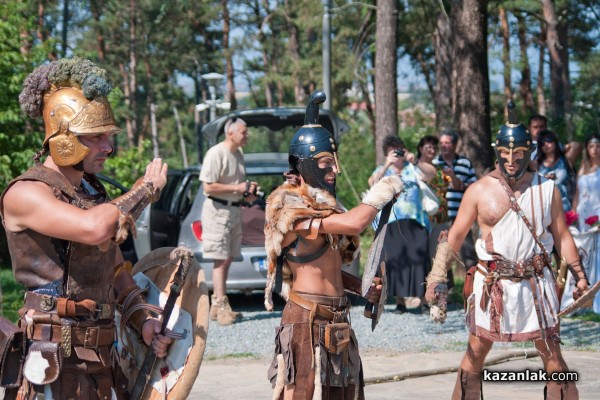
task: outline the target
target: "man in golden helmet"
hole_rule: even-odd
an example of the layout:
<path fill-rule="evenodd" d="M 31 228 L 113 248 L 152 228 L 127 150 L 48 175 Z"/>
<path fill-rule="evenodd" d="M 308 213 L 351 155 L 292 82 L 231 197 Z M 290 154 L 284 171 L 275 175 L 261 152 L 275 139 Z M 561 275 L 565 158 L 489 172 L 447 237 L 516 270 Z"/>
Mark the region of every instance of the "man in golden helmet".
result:
<path fill-rule="evenodd" d="M 84 399 L 127 398 L 127 383 L 115 361 L 115 309 L 121 312 L 121 325 L 130 327 L 160 357 L 165 355 L 171 339 L 159 334 L 162 325 L 156 317 L 157 308 L 146 304 L 129 272 L 118 245 L 135 226 L 134 222 L 145 206 L 157 199 L 166 182 L 167 166 L 158 158 L 149 163 L 144 174 L 127 194 L 110 202 L 104 188 L 95 176 L 113 151 L 109 138 L 119 130 L 106 97 L 111 89 L 105 71 L 88 60 L 73 58 L 56 61 L 40 66 L 27 77 L 19 100 L 23 110 L 33 118 L 43 116 L 45 127 L 44 148 L 34 157 L 35 165 L 12 181 L 0 198 L 0 213 L 7 237 L 15 279 L 26 288 L 24 306 L 20 311 L 20 324 L 28 343 L 21 356 L 13 358 L 15 365 L 2 365 L 18 372 L 11 382 L 2 382 L 8 389 L 7 398 L 35 398 L 38 394 L 55 399 L 77 398 Z M 49 152 L 43 163 L 39 159 Z"/>

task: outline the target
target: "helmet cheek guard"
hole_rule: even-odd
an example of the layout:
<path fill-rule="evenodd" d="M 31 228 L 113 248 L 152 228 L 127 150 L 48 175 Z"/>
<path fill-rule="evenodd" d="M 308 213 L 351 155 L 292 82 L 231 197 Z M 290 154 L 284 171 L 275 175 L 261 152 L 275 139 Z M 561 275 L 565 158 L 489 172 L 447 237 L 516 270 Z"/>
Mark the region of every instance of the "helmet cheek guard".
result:
<path fill-rule="evenodd" d="M 111 134 L 119 132 L 111 107 L 106 97 L 100 96 L 93 99 L 87 99 L 81 89 L 73 87 L 55 89 L 45 94 L 43 114 L 46 131 L 44 145 L 48 145 L 50 153 L 55 163 L 60 166 L 73 166 L 82 161 L 89 152 L 89 148 L 82 144 L 78 137 L 84 135 Z"/>
<path fill-rule="evenodd" d="M 324 189 L 335 196 L 335 181 L 328 184 L 324 178 L 334 170 L 331 166 L 324 168 L 320 168 L 318 159 L 324 156 L 333 157 L 336 168 L 339 172 L 339 166 L 337 158 L 337 145 L 332 135 L 318 123 L 318 115 L 319 111 L 318 104 L 325 102 L 325 93 L 322 91 L 316 91 L 311 95 L 307 108 L 305 120 L 305 125 L 298 130 L 292 139 L 289 152 L 289 162 L 292 169 L 298 171 L 307 184 L 313 187 Z"/>
<path fill-rule="evenodd" d="M 495 151 L 501 173 L 508 179 L 515 181 L 519 180 L 527 170 L 530 163 L 531 156 L 533 149 L 533 143 L 529 132 L 525 126 L 519 122 L 516 114 L 514 102 L 510 101 L 507 106 L 508 110 L 508 122 L 501 126 L 497 134 L 495 145 Z M 514 173 L 509 173 L 506 169 L 506 163 L 512 164 L 514 161 L 517 165 L 517 171 Z M 523 150 L 524 154 L 523 158 L 514 160 L 512 155 L 518 150 Z M 501 154 L 508 152 L 508 156 Z"/>

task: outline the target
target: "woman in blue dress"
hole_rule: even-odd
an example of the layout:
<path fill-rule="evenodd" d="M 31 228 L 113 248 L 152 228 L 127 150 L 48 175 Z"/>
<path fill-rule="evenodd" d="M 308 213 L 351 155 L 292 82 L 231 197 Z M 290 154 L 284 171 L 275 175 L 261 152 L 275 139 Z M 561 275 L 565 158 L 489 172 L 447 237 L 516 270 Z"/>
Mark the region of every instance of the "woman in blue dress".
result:
<path fill-rule="evenodd" d="M 412 305 L 423 311 L 425 290 L 424 281 L 430 269 L 431 262 L 429 255 L 428 234 L 430 230 L 430 221 L 428 215 L 422 208 L 422 194 L 419 187 L 415 156 L 406 149 L 401 139 L 393 134 L 384 138 L 382 149 L 386 157 L 385 163 L 376 168 L 369 179 L 369 186 L 373 185 L 383 177 L 395 174 L 400 176 L 404 183 L 404 189 L 394 205 L 388 221 L 384 246 L 386 253 L 386 271 L 388 282 L 388 293 L 397 299 L 397 312 L 407 312 L 406 300 L 416 300 Z M 379 219 L 379 214 L 373 224 L 377 226 Z"/>

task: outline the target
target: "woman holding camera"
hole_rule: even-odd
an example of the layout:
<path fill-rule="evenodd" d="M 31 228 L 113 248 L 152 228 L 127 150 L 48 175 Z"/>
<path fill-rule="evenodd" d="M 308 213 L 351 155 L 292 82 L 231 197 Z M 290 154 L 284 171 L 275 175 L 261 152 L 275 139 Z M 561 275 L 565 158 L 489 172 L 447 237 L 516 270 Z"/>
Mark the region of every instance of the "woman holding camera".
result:
<path fill-rule="evenodd" d="M 385 164 L 377 167 L 373 172 L 368 182 L 371 187 L 385 176 L 396 175 L 400 176 L 404 183 L 404 189 L 394 205 L 388 221 L 384 245 L 387 256 L 386 271 L 389 286 L 388 293 L 396 297 L 397 305 L 396 310 L 401 313 L 407 312 L 407 306 L 424 311 L 421 307 L 426 307 L 423 298 L 425 293 L 423 284 L 430 268 L 428 237 L 430 226 L 429 217 L 422 207 L 422 194 L 418 182 L 418 174 L 415 155 L 406 150 L 404 144 L 400 138 L 393 134 L 384 138 L 382 149 L 387 156 Z M 375 227 L 379 221 L 379 214 L 373 223 Z"/>

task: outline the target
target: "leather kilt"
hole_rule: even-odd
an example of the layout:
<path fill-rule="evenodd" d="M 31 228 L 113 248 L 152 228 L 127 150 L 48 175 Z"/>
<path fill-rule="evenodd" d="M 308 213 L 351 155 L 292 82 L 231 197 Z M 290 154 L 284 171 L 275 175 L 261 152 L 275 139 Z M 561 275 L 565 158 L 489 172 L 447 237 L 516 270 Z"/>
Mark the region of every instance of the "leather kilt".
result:
<path fill-rule="evenodd" d="M 280 326 L 276 328 L 275 354 L 268 373 L 268 377 L 276 391 L 282 390 L 284 386 L 293 385 L 293 399 L 303 399 L 312 398 L 314 392 L 322 392 L 321 399 L 364 399 L 364 382 L 361 362 L 356 337 L 349 324 L 348 316 L 350 303 L 347 297 L 339 297 L 319 296 L 295 293 L 318 304 L 323 308 L 333 312 L 335 318 L 326 318 L 318 312 L 313 313 L 308 309 L 290 300 L 286 304 L 283 312 Z M 337 353 L 333 353 L 327 350 L 325 335 L 327 326 L 342 325 L 348 324 L 349 340 L 346 347 Z M 282 370 L 281 362 L 283 362 L 283 376 L 278 376 L 278 367 Z M 281 391 L 278 398 L 283 399 L 283 391 Z"/>

